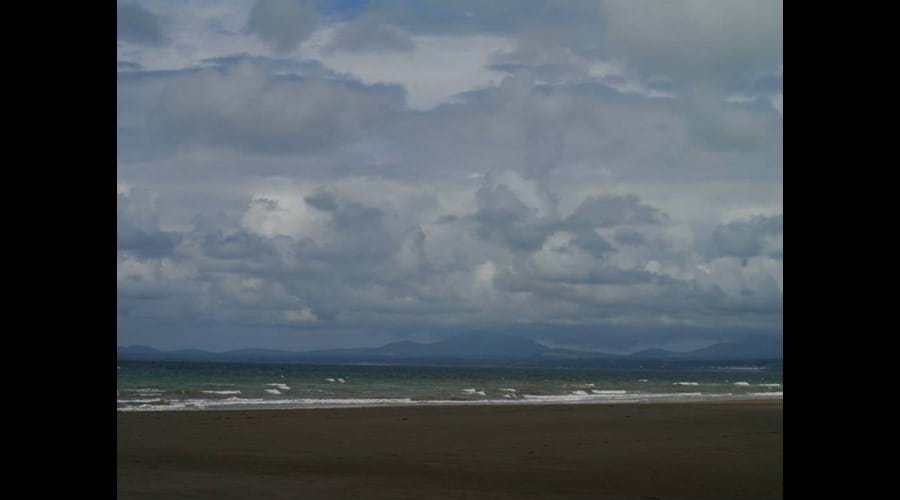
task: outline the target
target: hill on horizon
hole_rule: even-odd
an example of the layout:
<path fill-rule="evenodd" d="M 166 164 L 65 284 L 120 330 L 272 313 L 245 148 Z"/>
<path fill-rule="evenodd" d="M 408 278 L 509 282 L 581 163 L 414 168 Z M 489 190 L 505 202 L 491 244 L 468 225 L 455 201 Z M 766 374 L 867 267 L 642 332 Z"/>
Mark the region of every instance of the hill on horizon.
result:
<path fill-rule="evenodd" d="M 244 349 L 216 352 L 193 349 L 165 351 L 146 346 L 117 346 L 117 358 L 123 360 L 156 360 L 258 362 L 382 362 L 453 361 L 470 362 L 474 361 L 560 363 L 568 361 L 613 360 L 676 360 L 783 359 L 781 339 L 748 338 L 741 341 L 721 343 L 688 352 L 677 352 L 660 349 L 649 349 L 626 355 L 552 348 L 525 337 L 495 334 L 466 334 L 433 343 L 418 343 L 410 341 L 400 341 L 373 348 L 354 348 L 319 350 L 298 352 L 268 349 Z"/>

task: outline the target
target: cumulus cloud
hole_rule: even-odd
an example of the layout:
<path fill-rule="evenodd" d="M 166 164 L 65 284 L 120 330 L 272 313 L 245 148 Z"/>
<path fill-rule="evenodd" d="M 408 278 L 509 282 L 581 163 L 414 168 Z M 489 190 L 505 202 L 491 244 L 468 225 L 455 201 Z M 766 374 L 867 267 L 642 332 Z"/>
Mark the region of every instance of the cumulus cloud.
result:
<path fill-rule="evenodd" d="M 747 258 L 768 253 L 780 257 L 784 254 L 782 245 L 775 239 L 779 237 L 783 238 L 783 215 L 775 216 L 755 216 L 748 220 L 736 221 L 716 227 L 712 234 L 712 255 L 721 256 Z"/>
<path fill-rule="evenodd" d="M 117 246 L 119 250 L 129 252 L 138 256 L 151 257 L 157 257 L 170 254 L 179 240 L 179 234 L 161 230 L 159 223 L 159 215 L 157 206 L 150 192 L 145 189 L 133 189 L 128 193 L 117 194 Z"/>
<path fill-rule="evenodd" d="M 698 343 L 780 332 L 783 310 L 783 75 L 780 2 L 539 1 L 373 2 L 350 9 L 297 0 L 215 4 L 145 0 L 142 4 L 118 3 L 138 13 L 119 25 L 117 112 L 117 318 L 120 342 L 172 347 L 308 349 L 382 344 L 400 338 L 437 339 L 463 332 L 510 332 L 569 347 L 619 350 Z"/>

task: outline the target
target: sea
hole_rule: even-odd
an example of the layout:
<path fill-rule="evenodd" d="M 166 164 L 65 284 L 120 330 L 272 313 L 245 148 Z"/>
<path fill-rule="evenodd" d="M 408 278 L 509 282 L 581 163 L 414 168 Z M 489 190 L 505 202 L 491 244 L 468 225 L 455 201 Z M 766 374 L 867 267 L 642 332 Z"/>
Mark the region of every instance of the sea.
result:
<path fill-rule="evenodd" d="M 442 405 L 578 404 L 671 401 L 703 401 L 757 399 L 783 399 L 783 372 L 781 363 L 716 363 L 683 365 L 651 362 L 642 365 L 593 368 L 449 366 L 342 365 L 129 361 L 117 361 L 117 411 L 188 411 L 195 410 L 328 408 L 382 406 Z"/>

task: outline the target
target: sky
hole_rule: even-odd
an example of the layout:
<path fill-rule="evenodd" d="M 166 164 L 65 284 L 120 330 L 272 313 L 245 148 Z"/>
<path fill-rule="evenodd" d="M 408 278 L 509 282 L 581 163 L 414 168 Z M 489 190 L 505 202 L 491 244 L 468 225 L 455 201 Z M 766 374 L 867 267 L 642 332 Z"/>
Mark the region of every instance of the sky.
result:
<path fill-rule="evenodd" d="M 550 346 L 622 353 L 657 347 L 683 351 L 721 342 L 783 335 L 783 10 L 781 1 L 705 0 L 432 1 L 424 0 L 142 0 L 117 2 L 117 344 L 219 350 L 253 347 L 296 350 L 375 346 L 401 340 L 432 342 L 463 333 L 523 335 Z"/>

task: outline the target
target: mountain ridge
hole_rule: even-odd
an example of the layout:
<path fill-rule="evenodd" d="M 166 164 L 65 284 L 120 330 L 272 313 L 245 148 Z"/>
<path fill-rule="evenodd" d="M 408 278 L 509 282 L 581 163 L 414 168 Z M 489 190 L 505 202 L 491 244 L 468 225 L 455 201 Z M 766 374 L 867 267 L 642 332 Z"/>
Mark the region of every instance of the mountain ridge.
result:
<path fill-rule="evenodd" d="M 559 363 L 567 361 L 579 362 L 609 360 L 676 360 L 783 359 L 781 341 L 753 339 L 722 343 L 687 352 L 677 352 L 660 349 L 647 349 L 628 355 L 551 348 L 529 338 L 505 335 L 487 335 L 467 334 L 432 343 L 419 343 L 408 341 L 400 341 L 373 348 L 352 348 L 303 351 L 288 351 L 269 349 L 242 349 L 219 352 L 190 349 L 164 351 L 146 346 L 117 346 L 117 358 L 123 360 L 269 362 L 409 362 L 415 361 L 506 362 L 532 362 Z"/>

